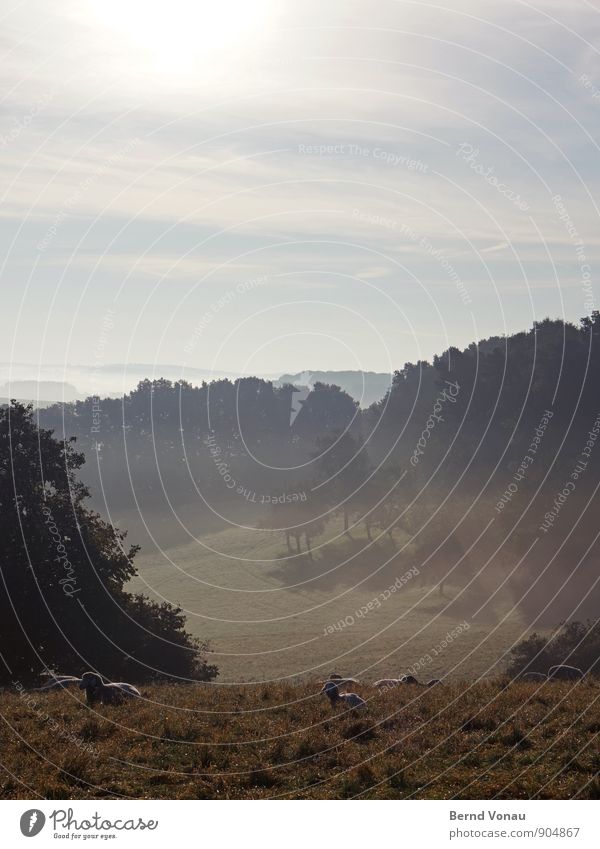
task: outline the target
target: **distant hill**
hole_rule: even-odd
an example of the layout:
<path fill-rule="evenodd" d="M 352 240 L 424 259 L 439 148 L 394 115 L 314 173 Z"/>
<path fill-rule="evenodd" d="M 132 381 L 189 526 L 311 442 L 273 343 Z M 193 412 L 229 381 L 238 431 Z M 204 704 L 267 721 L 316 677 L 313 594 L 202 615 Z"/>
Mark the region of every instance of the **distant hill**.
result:
<path fill-rule="evenodd" d="M 36 406 L 45 406 L 50 403 L 75 401 L 96 395 L 103 397 L 120 397 L 134 389 L 140 381 L 164 378 L 173 381 L 184 379 L 196 385 L 201 385 L 203 381 L 217 380 L 226 377 L 233 379 L 238 375 L 198 368 L 190 368 L 169 364 L 120 363 L 95 365 L 47 363 L 43 364 L 0 363 L 0 381 L 7 381 L 5 386 L 0 385 L 0 399 L 13 398 L 32 401 Z"/>
<path fill-rule="evenodd" d="M 391 385 L 392 375 L 387 373 L 355 371 L 305 371 L 297 374 L 284 374 L 277 380 L 273 381 L 274 385 L 280 386 L 288 383 L 298 386 L 304 386 L 311 388 L 317 382 L 338 386 L 353 398 L 359 402 L 361 407 L 365 408 L 382 399 Z"/>
<path fill-rule="evenodd" d="M 228 372 L 186 367 L 172 364 L 122 363 L 104 364 L 100 366 L 47 364 L 42 365 L 19 363 L 0 363 L 0 378 L 7 381 L 4 386 L 0 385 L 0 402 L 12 398 L 31 401 L 37 406 L 45 406 L 50 403 L 75 401 L 94 395 L 105 397 L 119 397 L 135 388 L 139 382 L 145 379 L 155 380 L 161 378 L 173 381 L 184 379 L 195 385 L 227 378 L 233 380 L 243 375 Z M 391 384 L 392 374 L 360 371 L 306 371 L 294 374 L 256 374 L 260 378 L 272 381 L 276 387 L 287 383 L 310 388 L 317 382 L 337 385 L 365 408 L 382 399 Z"/>
<path fill-rule="evenodd" d="M 42 381 L 30 380 L 16 380 L 0 385 L 0 401 L 5 402 L 11 399 L 32 402 L 36 405 L 42 405 L 61 401 L 70 402 L 84 398 L 73 384 L 60 381 L 46 380 Z"/>

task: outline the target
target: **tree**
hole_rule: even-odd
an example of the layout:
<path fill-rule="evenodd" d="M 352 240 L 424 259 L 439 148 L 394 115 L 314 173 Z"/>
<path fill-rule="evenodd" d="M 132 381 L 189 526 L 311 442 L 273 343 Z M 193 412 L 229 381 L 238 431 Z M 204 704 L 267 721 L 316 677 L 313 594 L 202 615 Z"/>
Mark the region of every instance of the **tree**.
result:
<path fill-rule="evenodd" d="M 369 475 L 369 461 L 364 446 L 349 433 L 345 432 L 317 439 L 317 451 L 314 456 L 317 481 L 323 491 L 321 498 L 329 505 L 329 509 L 335 512 L 341 511 L 343 515 L 345 533 L 349 534 L 350 517 L 362 502 L 361 488 L 365 483 Z"/>
<path fill-rule="evenodd" d="M 322 534 L 325 530 L 327 518 L 323 513 L 323 506 L 322 501 L 318 496 L 313 498 L 309 488 L 306 484 L 300 492 L 291 494 L 279 491 L 274 493 L 269 513 L 258 523 L 258 527 L 279 531 L 284 534 L 288 552 L 298 554 L 302 552 L 301 537 L 305 538 L 306 552 L 310 560 L 313 559 L 311 542 L 313 538 Z M 295 550 L 292 544 L 292 538 L 295 542 Z"/>
<path fill-rule="evenodd" d="M 408 508 L 415 491 L 411 476 L 403 477 L 401 471 L 398 467 L 381 465 L 361 489 L 360 515 L 364 523 L 368 539 L 373 540 L 372 529 L 377 528 L 381 534 L 386 533 L 392 543 L 394 530 L 400 527 L 409 528 L 411 516 Z"/>
<path fill-rule="evenodd" d="M 333 434 L 338 433 L 354 425 L 357 427 L 360 420 L 360 413 L 358 409 L 358 403 L 336 385 L 327 385 L 317 382 L 305 400 L 300 402 L 301 408 L 293 423 L 293 431 L 298 435 L 314 441 L 318 438 L 326 438 Z"/>
<path fill-rule="evenodd" d="M 124 546 L 126 534 L 112 527 L 85 505 L 90 493 L 76 475 L 84 463 L 84 455 L 75 451 L 74 440 L 59 443 L 48 430 L 35 426 L 32 408 L 14 402 L 0 411 L 0 531 L 3 544 L 0 553 L 0 619 L 2 626 L 0 681 L 31 681 L 45 668 L 78 673 L 91 668 L 113 680 L 127 677 L 138 680 L 166 677 L 209 680 L 217 675 L 216 667 L 207 664 L 204 655 L 206 646 L 186 631 L 182 609 L 125 591 L 126 582 L 136 574 L 133 561 L 138 549 Z"/>

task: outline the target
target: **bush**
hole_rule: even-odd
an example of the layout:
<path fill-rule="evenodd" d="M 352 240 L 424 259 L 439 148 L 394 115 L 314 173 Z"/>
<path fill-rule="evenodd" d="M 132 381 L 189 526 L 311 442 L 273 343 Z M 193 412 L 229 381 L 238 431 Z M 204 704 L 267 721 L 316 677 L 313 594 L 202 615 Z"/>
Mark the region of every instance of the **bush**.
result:
<path fill-rule="evenodd" d="M 551 639 L 535 633 L 515 646 L 511 651 L 509 665 L 507 671 L 512 678 L 524 672 L 539 672 L 546 675 L 550 667 L 559 664 L 566 664 L 580 668 L 585 673 L 600 674 L 600 620 L 584 622 L 572 622 L 563 624 L 561 630 Z"/>

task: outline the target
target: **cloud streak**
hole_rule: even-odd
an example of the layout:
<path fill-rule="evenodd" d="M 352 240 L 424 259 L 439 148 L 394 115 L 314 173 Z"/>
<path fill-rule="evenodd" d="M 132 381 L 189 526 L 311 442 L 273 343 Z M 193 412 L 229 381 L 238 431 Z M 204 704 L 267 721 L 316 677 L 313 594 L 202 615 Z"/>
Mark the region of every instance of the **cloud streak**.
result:
<path fill-rule="evenodd" d="M 171 311 L 174 285 L 193 293 L 200 313 L 219 286 L 226 288 L 241 275 L 268 274 L 270 299 L 284 332 L 313 324 L 316 316 L 304 305 L 290 319 L 287 305 L 334 292 L 341 302 L 336 327 L 347 337 L 343 305 L 374 320 L 386 344 L 375 354 L 358 332 L 351 346 L 365 368 L 387 370 L 389 353 L 397 367 L 417 352 L 398 329 L 397 318 L 375 301 L 367 282 L 381 283 L 430 357 L 433 335 L 459 345 L 469 342 L 473 332 L 511 332 L 551 313 L 575 320 L 584 313 L 584 299 L 576 284 L 578 260 L 551 199 L 562 196 L 592 264 L 600 260 L 597 162 L 600 115 L 599 17 L 589 4 L 575 2 L 509 3 L 497 8 L 466 0 L 445 5 L 383 0 L 374 23 L 363 2 L 279 3 L 258 43 L 247 43 L 209 65 L 198 56 L 184 66 L 154 68 L 148 51 L 129 42 L 117 19 L 99 24 L 88 3 L 52 7 L 35 0 L 8 13 L 1 41 L 6 85 L 0 112 L 1 231 L 6 245 L 1 278 L 12 287 L 5 306 L 16 336 L 3 342 L 2 358 L 28 359 L 44 335 L 43 356 L 85 363 L 93 318 L 100 304 L 115 303 L 124 320 L 114 340 L 115 353 L 150 362 L 156 330 Z M 467 310 L 431 252 L 446 256 L 474 295 Z M 302 371 L 306 366 L 302 344 L 288 346 L 277 371 Z M 227 367 L 244 362 L 254 341 L 241 329 Z M 349 362 L 325 346 L 323 368 L 342 367 Z M 252 334 L 273 334 L 273 316 L 252 322 Z M 477 151 L 477 170 L 458 154 L 461 144 Z M 498 182 L 527 201 L 527 210 L 518 209 Z M 408 228 L 433 247 L 427 252 L 405 236 Z M 180 353 L 173 340 L 162 361 L 176 361 Z M 259 371 L 273 372 L 268 353 L 256 363 Z M 49 320 L 66 333 L 42 333 Z M 336 273 L 361 280 L 363 285 L 342 283 Z M 236 320 L 256 306 L 246 299 Z"/>

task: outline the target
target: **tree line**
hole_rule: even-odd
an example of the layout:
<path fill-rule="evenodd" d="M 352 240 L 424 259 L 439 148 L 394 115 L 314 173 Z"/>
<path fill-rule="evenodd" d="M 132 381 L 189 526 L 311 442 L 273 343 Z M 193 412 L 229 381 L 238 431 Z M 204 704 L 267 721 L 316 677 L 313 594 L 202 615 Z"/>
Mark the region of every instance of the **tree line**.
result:
<path fill-rule="evenodd" d="M 288 551 L 311 553 L 312 541 L 323 533 L 327 523 L 339 515 L 348 536 L 359 524 L 368 538 L 397 539 L 411 557 L 423 561 L 423 573 L 430 581 L 469 583 L 490 596 L 513 568 L 510 584 L 523 610 L 550 619 L 579 602 L 586 613 L 597 600 L 594 578 L 597 549 L 591 517 L 596 507 L 598 390 L 600 371 L 598 312 L 575 324 L 547 318 L 526 331 L 474 342 L 462 350 L 451 346 L 428 362 L 407 363 L 395 373 L 386 396 L 365 410 L 338 387 L 317 383 L 304 400 L 292 384 L 277 387 L 256 377 L 194 386 L 184 381 L 146 380 L 122 399 L 90 399 L 38 411 L 39 422 L 63 439 L 74 435 L 89 460 L 83 475 L 95 494 L 102 492 L 107 504 L 162 509 L 194 501 L 207 517 L 217 513 L 280 530 Z M 482 526 L 491 528 L 479 539 Z"/>

